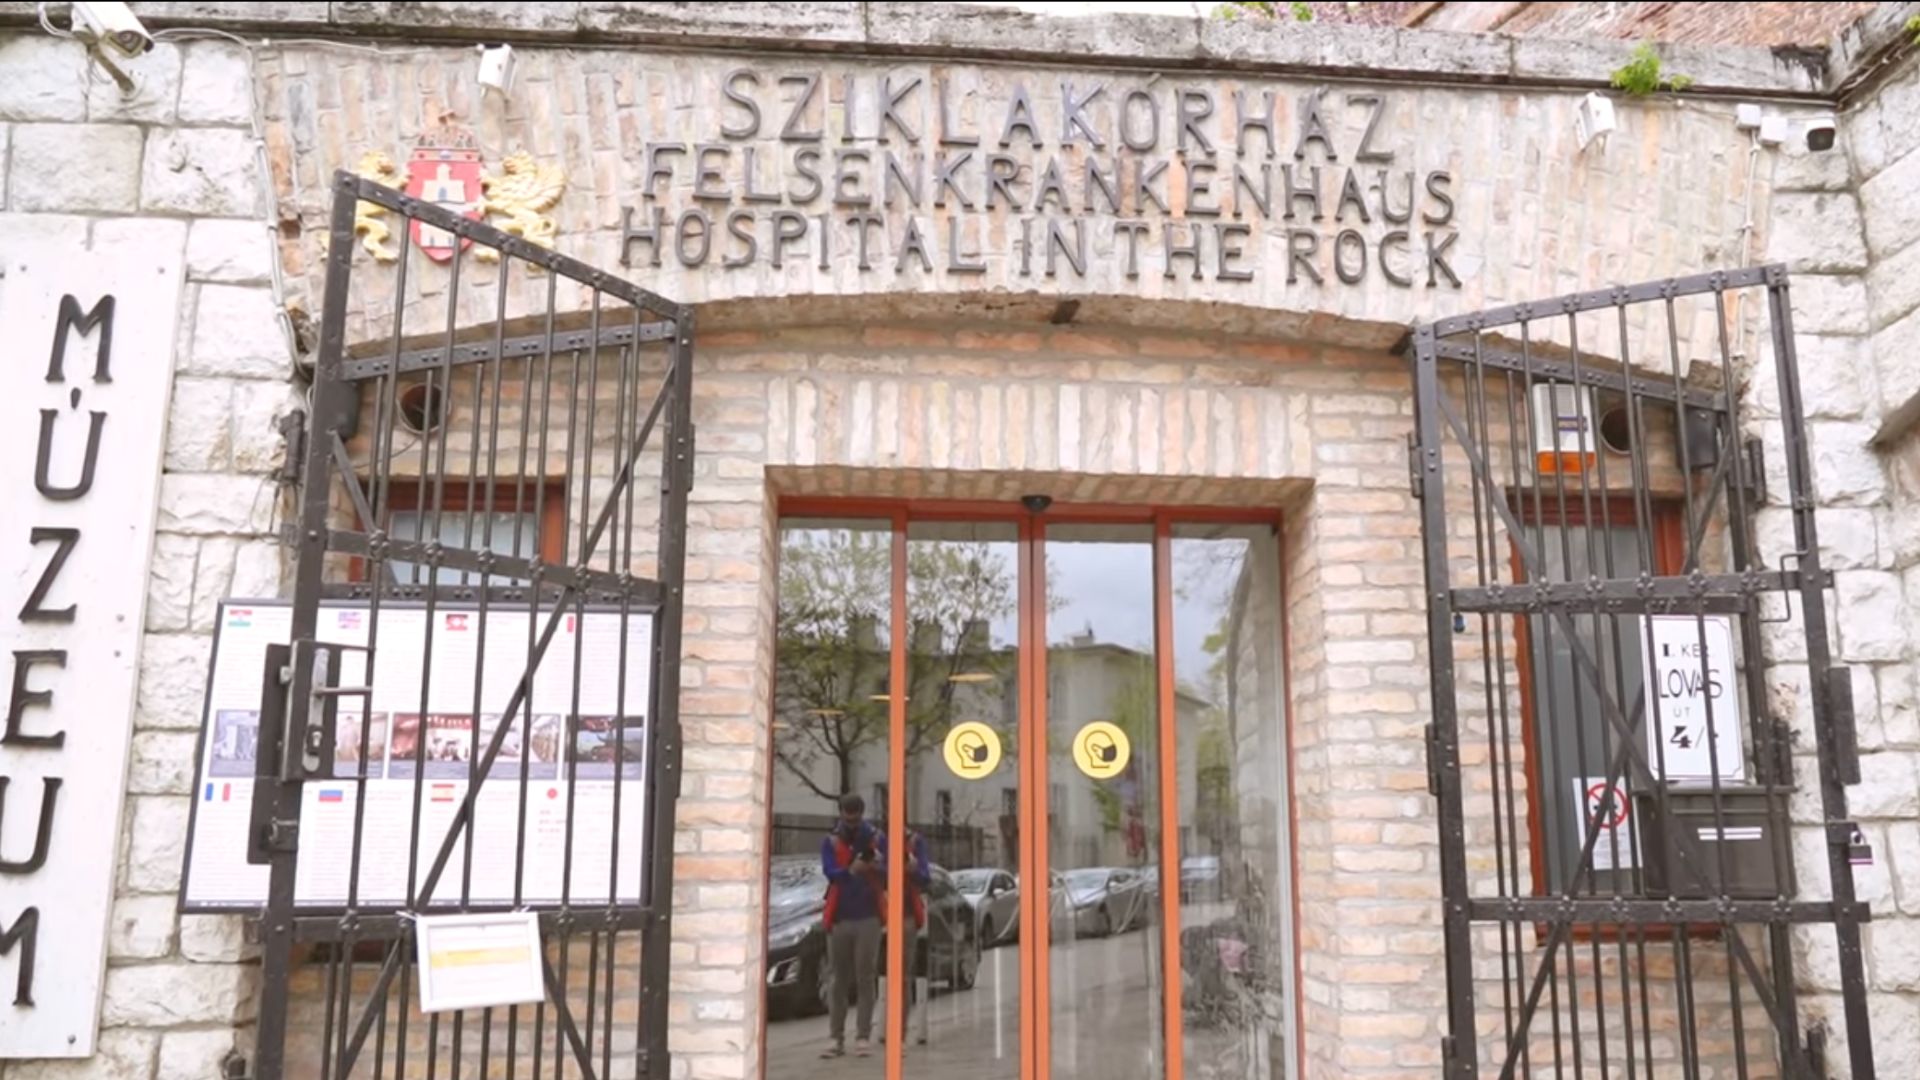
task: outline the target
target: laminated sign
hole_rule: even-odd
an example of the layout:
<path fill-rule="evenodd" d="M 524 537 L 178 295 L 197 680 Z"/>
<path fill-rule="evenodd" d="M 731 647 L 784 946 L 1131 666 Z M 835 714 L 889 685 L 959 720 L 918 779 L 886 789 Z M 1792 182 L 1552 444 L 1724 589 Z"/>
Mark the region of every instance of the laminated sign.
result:
<path fill-rule="evenodd" d="M 544 999 L 543 966 L 538 916 L 530 911 L 471 915 L 421 916 L 416 919 L 421 1012 L 428 1013 L 539 1003 Z"/>
<path fill-rule="evenodd" d="M 1642 639 L 1647 684 L 1645 706 L 1649 765 L 1666 780 L 1735 781 L 1745 778 L 1740 727 L 1742 720 L 1734 661 L 1734 637 L 1730 618 L 1723 616 L 1650 616 Z"/>

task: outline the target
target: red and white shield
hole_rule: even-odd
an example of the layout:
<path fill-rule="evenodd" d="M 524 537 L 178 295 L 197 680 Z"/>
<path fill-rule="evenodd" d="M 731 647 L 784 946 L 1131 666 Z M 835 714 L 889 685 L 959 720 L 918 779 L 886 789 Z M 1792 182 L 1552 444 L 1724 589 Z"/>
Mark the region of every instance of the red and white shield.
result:
<path fill-rule="evenodd" d="M 481 154 L 477 141 L 471 134 L 456 128 L 442 128 L 423 135 L 412 154 L 408 169 L 407 193 L 415 198 L 434 203 L 477 221 L 481 218 Z M 413 243 L 430 258 L 443 263 L 451 259 L 457 247 L 467 247 L 471 241 L 417 220 L 412 221 Z"/>

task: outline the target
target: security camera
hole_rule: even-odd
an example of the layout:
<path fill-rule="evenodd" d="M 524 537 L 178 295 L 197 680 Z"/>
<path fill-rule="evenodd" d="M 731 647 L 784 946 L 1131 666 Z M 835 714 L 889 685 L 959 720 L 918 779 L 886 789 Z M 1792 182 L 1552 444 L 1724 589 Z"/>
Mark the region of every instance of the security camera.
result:
<path fill-rule="evenodd" d="M 71 6 L 72 29 L 76 35 L 108 47 L 126 57 L 138 56 L 152 49 L 155 41 L 125 2 L 83 2 L 77 0 Z"/>
<path fill-rule="evenodd" d="M 1837 135 L 1837 118 L 1832 115 L 1821 115 L 1805 122 L 1806 141 L 1808 149 L 1812 151 L 1826 151 L 1832 149 L 1835 144 Z"/>

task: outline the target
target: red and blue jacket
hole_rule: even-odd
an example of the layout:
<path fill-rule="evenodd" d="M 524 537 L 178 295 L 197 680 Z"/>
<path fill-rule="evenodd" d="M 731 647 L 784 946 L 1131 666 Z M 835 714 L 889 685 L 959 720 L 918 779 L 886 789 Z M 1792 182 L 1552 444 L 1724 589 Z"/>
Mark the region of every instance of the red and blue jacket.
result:
<path fill-rule="evenodd" d="M 886 885 L 886 835 L 864 822 L 855 838 L 873 847 L 876 856 L 870 863 L 857 864 L 854 856 L 856 844 L 836 833 L 829 835 L 822 843 L 822 862 L 828 885 L 823 914 L 824 927 L 830 931 L 837 919 L 878 918 L 884 926 L 887 918 Z M 910 835 L 911 856 L 907 870 L 907 894 L 916 928 L 925 925 L 924 889 L 930 873 L 924 842 L 916 835 Z"/>

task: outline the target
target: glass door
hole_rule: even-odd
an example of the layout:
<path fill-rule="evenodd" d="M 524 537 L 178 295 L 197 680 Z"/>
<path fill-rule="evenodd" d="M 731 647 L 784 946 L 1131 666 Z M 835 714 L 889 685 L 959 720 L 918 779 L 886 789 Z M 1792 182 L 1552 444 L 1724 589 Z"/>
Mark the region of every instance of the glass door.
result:
<path fill-rule="evenodd" d="M 1044 532 L 1044 655 L 1045 873 L 1049 895 L 1047 1058 L 1055 1077 L 1097 1076 L 1110 1080 L 1156 1080 L 1165 1074 L 1162 854 L 1160 712 L 1152 524 L 1050 524 Z"/>
<path fill-rule="evenodd" d="M 884 508 L 856 518 L 826 504 L 782 521 L 774 708 L 764 1054 L 768 1080 L 967 1078 L 973 1080 L 1283 1079 L 1294 1074 L 1292 897 L 1276 522 L 1185 520 L 1175 513 Z"/>

